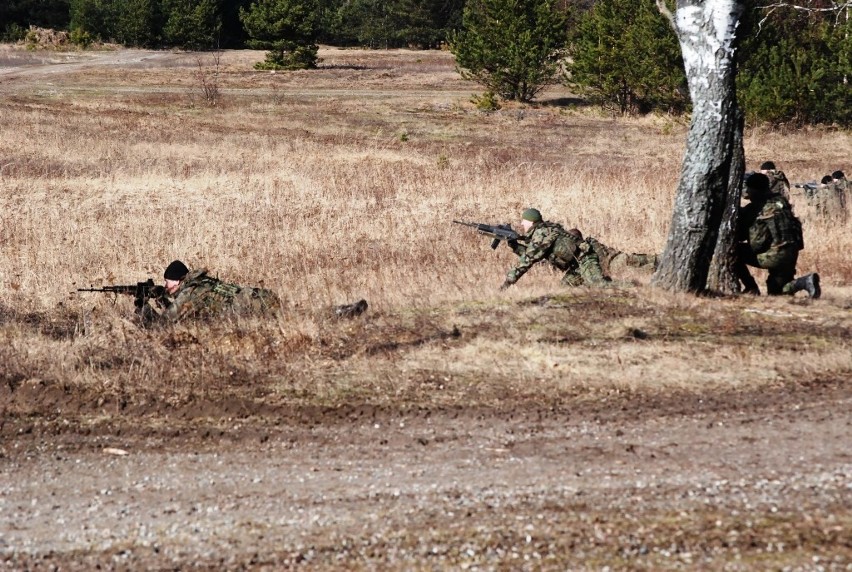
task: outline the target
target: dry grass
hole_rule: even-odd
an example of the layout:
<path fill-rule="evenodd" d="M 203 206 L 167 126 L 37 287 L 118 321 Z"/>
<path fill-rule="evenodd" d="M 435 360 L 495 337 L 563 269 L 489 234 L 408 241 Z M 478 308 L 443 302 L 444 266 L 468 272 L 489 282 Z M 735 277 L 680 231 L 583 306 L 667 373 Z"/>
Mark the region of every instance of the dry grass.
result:
<path fill-rule="evenodd" d="M 4 381 L 12 388 L 66 385 L 89 388 L 120 409 L 161 397 L 176 402 L 228 394 L 286 402 L 335 403 L 345 400 L 494 404 L 508 398 L 555 399 L 600 392 L 782 383 L 803 376 L 813 380 L 850 376 L 850 225 L 830 229 L 810 218 L 800 197 L 794 197 L 807 226 L 800 269 L 821 271 L 826 299 L 816 304 L 792 300 L 703 300 L 666 294 L 643 287 L 647 276 L 631 275 L 640 285 L 625 291 L 564 293 L 552 271 L 537 269 L 506 295 L 496 291 L 513 258 L 508 250 L 489 251 L 487 240 L 449 222 L 454 219 L 513 223 L 523 208 L 537 205 L 547 216 L 630 252 L 659 251 L 664 245 L 687 125 L 671 118 L 615 119 L 577 104 L 570 94 L 554 88 L 534 107 L 509 106 L 494 114 L 480 114 L 467 99 L 480 89 L 457 78 L 449 54 L 399 51 L 322 50 L 320 71 L 277 74 L 250 71 L 258 52 L 229 52 L 222 55 L 218 106 L 203 106 L 195 54 L 109 53 L 117 65 L 88 67 L 74 64 L 55 76 L 33 67 L 0 83 L 0 207 L 4 213 L 0 237 L 0 330 Z M 208 268 L 227 280 L 275 288 L 287 302 L 284 315 L 270 323 L 191 324 L 164 331 L 140 331 L 130 319 L 132 303 L 72 293 L 76 287 L 158 279 L 173 258 Z M 849 133 L 826 130 L 786 133 L 752 130 L 745 136 L 750 169 L 771 158 L 795 181 L 811 180 L 845 165 L 852 148 Z M 322 308 L 363 297 L 371 301 L 370 315 L 352 323 L 329 322 Z M 2 61 L 15 65 L 17 55 L 6 49 Z"/>

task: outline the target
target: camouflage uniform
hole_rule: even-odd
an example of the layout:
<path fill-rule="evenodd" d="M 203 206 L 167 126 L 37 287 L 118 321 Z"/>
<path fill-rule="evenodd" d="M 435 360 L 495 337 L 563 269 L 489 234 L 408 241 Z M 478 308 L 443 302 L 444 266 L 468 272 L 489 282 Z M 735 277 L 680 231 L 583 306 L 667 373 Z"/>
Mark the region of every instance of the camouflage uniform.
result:
<path fill-rule="evenodd" d="M 649 271 L 653 271 L 657 268 L 658 260 L 657 255 L 642 254 L 636 253 L 627 253 L 608 246 L 604 244 L 592 237 L 586 237 L 586 241 L 591 245 L 600 262 L 601 267 L 605 274 L 612 275 L 612 270 L 627 267 L 631 267 Z"/>
<path fill-rule="evenodd" d="M 776 169 L 765 170 L 765 175 L 769 178 L 770 184 L 770 194 L 779 194 L 789 201 L 790 197 L 790 184 L 784 172 Z"/>
<path fill-rule="evenodd" d="M 843 192 L 845 196 L 852 192 L 852 181 L 850 181 L 844 176 L 834 179 L 834 182 L 838 189 L 839 189 Z"/>
<path fill-rule="evenodd" d="M 158 300 L 162 312 L 149 307 L 142 315 L 149 321 L 154 320 L 170 322 L 177 322 L 187 318 L 209 318 L 226 315 L 259 315 L 273 312 L 280 307 L 280 299 L 273 291 L 261 288 L 245 287 L 223 282 L 208 275 L 205 269 L 189 272 L 182 281 L 179 288 L 172 298 Z"/>
<path fill-rule="evenodd" d="M 766 283 L 768 295 L 792 294 L 798 291 L 794 280 L 798 255 L 803 246 L 801 223 L 793 213 L 792 208 L 786 198 L 778 194 L 770 194 L 764 199 L 754 200 L 740 210 L 738 237 L 741 241 L 738 245 L 737 275 L 748 292 L 758 292 L 757 284 L 747 269 L 747 265 L 767 269 L 769 273 Z"/>
<path fill-rule="evenodd" d="M 813 192 L 809 200 L 809 204 L 813 207 L 815 216 L 822 220 L 836 222 L 845 223 L 847 218 L 846 190 L 845 180 L 835 180 L 835 181 L 819 185 Z"/>
<path fill-rule="evenodd" d="M 560 224 L 543 221 L 534 224 L 524 236 L 525 244 L 517 243 L 509 244 L 519 257 L 517 264 L 508 272 L 504 286 L 514 284 L 535 264 L 545 260 L 558 269 L 565 272 L 560 282 L 566 286 L 601 285 L 611 281 L 602 271 L 598 257 L 589 243 L 578 237 L 571 235 Z"/>
<path fill-rule="evenodd" d="M 844 177 L 839 178 L 835 178 L 833 183 L 835 195 L 838 205 L 838 209 L 837 218 L 839 222 L 844 223 L 847 221 L 848 215 L 848 204 L 850 189 L 850 182 Z"/>

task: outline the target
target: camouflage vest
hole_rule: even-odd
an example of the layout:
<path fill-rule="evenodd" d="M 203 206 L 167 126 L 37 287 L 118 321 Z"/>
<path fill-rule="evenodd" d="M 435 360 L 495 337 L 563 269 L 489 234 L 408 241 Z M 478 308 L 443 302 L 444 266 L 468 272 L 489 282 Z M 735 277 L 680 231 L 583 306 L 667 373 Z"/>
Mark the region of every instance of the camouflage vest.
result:
<path fill-rule="evenodd" d="M 577 259 L 579 254 L 579 246 L 583 241 L 579 238 L 568 233 L 560 224 L 551 222 L 543 222 L 539 224 L 545 228 L 547 232 L 552 234 L 553 238 L 552 246 L 547 256 L 548 261 L 558 268 L 564 270 L 577 263 Z"/>
<path fill-rule="evenodd" d="M 801 222 L 793 213 L 791 205 L 782 195 L 771 195 L 759 212 L 757 220 L 766 224 L 769 229 L 773 239 L 771 247 L 776 248 L 794 243 L 799 251 L 804 248 L 802 227 Z"/>

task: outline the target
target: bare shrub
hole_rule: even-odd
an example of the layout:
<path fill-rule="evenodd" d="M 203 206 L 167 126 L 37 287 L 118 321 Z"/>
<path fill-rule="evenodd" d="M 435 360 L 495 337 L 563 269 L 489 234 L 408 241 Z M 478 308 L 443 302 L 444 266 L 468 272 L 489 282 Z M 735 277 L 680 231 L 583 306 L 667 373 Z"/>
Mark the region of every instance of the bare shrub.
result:
<path fill-rule="evenodd" d="M 216 50 L 209 53 L 209 58 L 205 58 L 200 54 L 196 56 L 196 67 L 194 71 L 194 77 L 196 86 L 207 106 L 214 107 L 220 103 L 220 79 L 222 50 Z"/>

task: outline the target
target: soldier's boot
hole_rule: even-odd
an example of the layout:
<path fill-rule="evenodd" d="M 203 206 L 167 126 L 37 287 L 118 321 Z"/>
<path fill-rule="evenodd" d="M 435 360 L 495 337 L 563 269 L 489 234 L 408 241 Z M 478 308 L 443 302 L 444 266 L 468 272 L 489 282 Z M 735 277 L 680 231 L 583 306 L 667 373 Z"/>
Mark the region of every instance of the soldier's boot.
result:
<path fill-rule="evenodd" d="M 821 297 L 820 278 L 818 273 L 814 273 L 795 279 L 792 283 L 791 287 L 785 288 L 785 293 L 792 295 L 800 291 L 807 291 L 810 298 L 817 299 Z"/>
<path fill-rule="evenodd" d="M 755 280 L 750 276 L 748 280 L 742 280 L 742 284 L 741 286 L 740 293 L 745 295 L 760 296 L 760 290 Z"/>
<path fill-rule="evenodd" d="M 626 258 L 626 264 L 628 267 L 643 268 L 656 270 L 658 265 L 658 259 L 657 255 L 641 254 L 632 253 L 634 254 L 628 254 Z"/>
<path fill-rule="evenodd" d="M 353 318 L 365 312 L 368 308 L 368 304 L 366 300 L 362 299 L 355 303 L 336 306 L 333 309 L 334 315 L 339 318 Z"/>
<path fill-rule="evenodd" d="M 755 280 L 747 270 L 745 272 L 739 273 L 738 277 L 741 283 L 740 294 L 759 296 L 760 292 L 759 288 Z"/>

